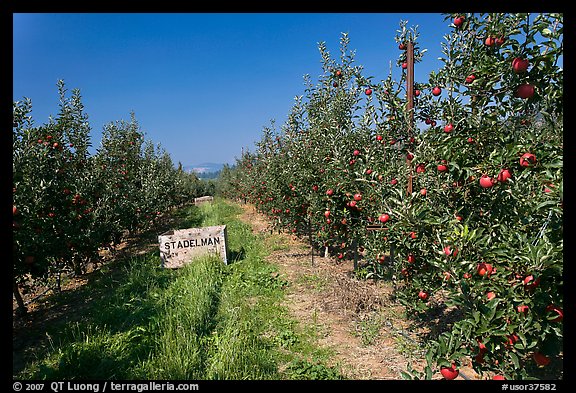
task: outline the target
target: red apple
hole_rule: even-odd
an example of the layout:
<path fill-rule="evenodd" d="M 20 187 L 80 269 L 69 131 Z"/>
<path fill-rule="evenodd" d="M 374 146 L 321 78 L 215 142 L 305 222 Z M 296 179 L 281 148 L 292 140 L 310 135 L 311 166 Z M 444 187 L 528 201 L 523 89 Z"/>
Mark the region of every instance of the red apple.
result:
<path fill-rule="evenodd" d="M 326 218 L 330 217 L 331 213 L 329 210 L 326 210 L 324 213 L 324 214 Z"/>
<path fill-rule="evenodd" d="M 473 143 L 476 141 L 471 137 L 470 136 L 467 140 L 468 143 Z"/>
<path fill-rule="evenodd" d="M 489 188 L 493 186 L 494 184 L 494 180 L 487 175 L 485 174 L 483 174 L 480 179 L 479 182 L 480 186 L 484 188 Z"/>
<path fill-rule="evenodd" d="M 435 86 L 432 90 L 432 94 L 435 96 L 439 96 L 440 95 L 442 91 L 440 87 L 439 86 Z"/>
<path fill-rule="evenodd" d="M 415 256 L 413 254 L 409 254 L 407 258 L 408 263 L 414 263 L 415 261 Z"/>
<path fill-rule="evenodd" d="M 398 182 L 399 181 L 395 178 L 394 178 L 389 182 L 393 185 L 396 185 Z"/>
<path fill-rule="evenodd" d="M 526 72 L 529 66 L 529 61 L 520 57 L 515 57 L 512 62 L 512 68 L 514 72 L 514 73 L 519 74 Z"/>
<path fill-rule="evenodd" d="M 495 298 L 496 296 L 496 294 L 492 291 L 491 291 L 487 293 L 486 296 L 489 301 Z"/>
<path fill-rule="evenodd" d="M 535 87 L 529 83 L 525 83 L 520 85 L 516 88 L 515 95 L 520 98 L 525 99 L 532 98 L 535 93 Z"/>
<path fill-rule="evenodd" d="M 414 155 L 412 153 L 408 152 L 406 156 L 406 159 L 410 161 L 414 158 Z"/>
<path fill-rule="evenodd" d="M 326 191 L 326 195 L 331 196 L 332 196 L 334 192 L 333 189 L 329 189 Z"/>
<path fill-rule="evenodd" d="M 425 164 L 421 163 L 422 164 L 418 164 L 418 166 L 416 168 L 416 172 L 419 173 L 424 173 L 425 171 Z"/>
<path fill-rule="evenodd" d="M 463 16 L 458 16 L 454 18 L 453 22 L 456 27 L 461 27 L 465 20 L 465 17 Z"/>
<path fill-rule="evenodd" d="M 495 37 L 489 36 L 485 38 L 485 45 L 490 47 L 494 45 L 495 45 Z"/>
<path fill-rule="evenodd" d="M 405 50 L 406 48 L 406 44 L 404 43 L 400 43 L 398 46 L 399 49 L 401 50 Z"/>
<path fill-rule="evenodd" d="M 437 166 L 437 170 L 440 172 L 444 172 L 448 171 L 448 167 L 444 164 L 440 164 Z"/>
<path fill-rule="evenodd" d="M 504 376 L 500 375 L 494 375 L 492 379 L 495 380 L 506 380 L 506 378 Z"/>
<path fill-rule="evenodd" d="M 527 314 L 529 310 L 529 306 L 525 305 L 521 305 L 517 306 L 517 311 L 524 314 Z"/>
<path fill-rule="evenodd" d="M 401 65 L 401 66 L 403 69 L 407 69 L 407 62 L 403 62 Z"/>
<path fill-rule="evenodd" d="M 366 88 L 365 93 L 366 95 L 370 96 L 372 93 L 372 89 L 368 88 Z"/>
<path fill-rule="evenodd" d="M 448 123 L 450 124 L 445 125 L 444 130 L 445 133 L 449 133 L 453 131 L 454 128 L 452 123 Z"/>
<path fill-rule="evenodd" d="M 376 138 L 378 141 L 382 141 L 383 139 L 384 138 L 380 135 L 377 135 Z"/>
<path fill-rule="evenodd" d="M 418 295 L 419 298 L 423 300 L 426 300 L 428 298 L 428 294 L 424 291 L 421 290 Z"/>
<path fill-rule="evenodd" d="M 362 195 L 359 193 L 354 194 L 354 197 L 353 197 L 355 201 L 359 201 L 362 200 Z"/>
<path fill-rule="evenodd" d="M 535 155 L 531 153 L 524 153 L 520 158 L 519 162 L 522 167 L 528 167 L 535 164 L 537 160 Z"/>
<path fill-rule="evenodd" d="M 563 319 L 563 309 L 559 307 L 552 304 L 551 304 L 546 307 L 547 312 L 556 314 L 556 316 L 552 319 L 549 321 L 556 322 L 561 322 Z"/>
<path fill-rule="evenodd" d="M 451 367 L 441 367 L 440 371 L 443 377 L 447 380 L 452 380 L 456 378 L 459 374 L 459 370 L 457 369 L 455 364 L 453 363 Z"/>
<path fill-rule="evenodd" d="M 505 182 L 512 177 L 512 176 L 509 169 L 501 169 L 497 177 L 497 180 L 500 182 Z"/>
<path fill-rule="evenodd" d="M 472 83 L 476 78 L 474 74 L 470 74 L 470 75 L 466 77 L 465 82 L 468 84 Z"/>
<path fill-rule="evenodd" d="M 414 91 L 414 96 L 418 97 L 420 94 L 421 93 L 420 90 L 416 89 Z"/>
<path fill-rule="evenodd" d="M 494 269 L 493 269 L 492 265 L 487 263 L 482 262 L 477 265 L 477 273 L 481 276 L 490 276 L 492 273 Z"/>
<path fill-rule="evenodd" d="M 378 219 L 381 223 L 385 223 L 389 220 L 390 216 L 387 214 L 384 214 L 380 215 Z"/>
<path fill-rule="evenodd" d="M 533 358 L 536 363 L 540 366 L 547 366 L 551 361 L 551 359 L 547 356 L 543 354 L 540 352 L 536 352 L 533 354 Z"/>
<path fill-rule="evenodd" d="M 422 196 L 426 196 L 427 194 L 427 192 L 426 188 L 422 188 L 420 191 L 420 192 Z"/>
<path fill-rule="evenodd" d="M 353 155 L 356 156 L 360 155 L 360 151 L 356 149 L 356 150 L 353 151 Z"/>

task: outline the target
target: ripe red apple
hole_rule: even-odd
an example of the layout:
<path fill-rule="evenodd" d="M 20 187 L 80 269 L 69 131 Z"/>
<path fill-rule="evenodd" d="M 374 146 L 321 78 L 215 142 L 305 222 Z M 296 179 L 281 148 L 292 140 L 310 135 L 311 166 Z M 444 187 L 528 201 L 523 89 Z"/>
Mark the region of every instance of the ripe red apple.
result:
<path fill-rule="evenodd" d="M 354 200 L 353 200 L 348 203 L 349 207 L 354 208 L 356 207 L 357 202 Z"/>
<path fill-rule="evenodd" d="M 441 367 L 440 371 L 443 377 L 447 380 L 452 380 L 456 378 L 459 374 L 459 370 L 457 369 L 455 364 L 453 363 L 451 367 Z"/>
<path fill-rule="evenodd" d="M 384 213 L 385 214 L 380 215 L 378 219 L 381 223 L 385 223 L 389 220 L 390 216 L 388 214 Z"/>
<path fill-rule="evenodd" d="M 359 201 L 362 200 L 362 195 L 359 193 L 354 194 L 354 197 L 353 197 L 355 201 Z"/>
<path fill-rule="evenodd" d="M 512 176 L 509 169 L 502 168 L 497 177 L 497 181 L 501 182 L 505 182 L 512 177 Z"/>
<path fill-rule="evenodd" d="M 525 99 L 532 98 L 535 93 L 535 87 L 529 83 L 525 83 L 520 85 L 516 88 L 515 95 L 520 98 Z"/>
<path fill-rule="evenodd" d="M 372 93 L 372 89 L 368 88 L 366 88 L 365 93 L 366 95 L 370 96 Z"/>
<path fill-rule="evenodd" d="M 409 237 L 413 239 L 416 239 L 417 237 L 417 236 L 416 232 L 413 231 L 409 233 Z"/>
<path fill-rule="evenodd" d="M 435 86 L 432 90 L 432 94 L 435 96 L 439 96 L 440 95 L 442 91 L 440 87 L 439 86 Z"/>
<path fill-rule="evenodd" d="M 439 164 L 437 167 L 437 170 L 441 172 L 445 172 L 449 170 L 448 169 L 447 165 L 443 164 Z"/>
<path fill-rule="evenodd" d="M 18 214 L 18 210 L 16 206 L 14 204 L 13 207 L 13 214 L 14 216 Z"/>
<path fill-rule="evenodd" d="M 360 151 L 356 149 L 356 150 L 353 151 L 353 155 L 356 156 L 360 155 Z"/>
<path fill-rule="evenodd" d="M 517 311 L 524 314 L 527 314 L 529 310 L 529 306 L 525 305 L 518 305 L 517 307 Z"/>
<path fill-rule="evenodd" d="M 454 128 L 452 123 L 448 123 L 450 124 L 445 125 L 444 130 L 445 133 L 449 133 L 453 131 Z"/>
<path fill-rule="evenodd" d="M 318 191 L 319 188 L 318 185 L 313 185 L 312 187 L 313 191 Z"/>
<path fill-rule="evenodd" d="M 393 185 L 396 185 L 398 182 L 399 181 L 395 178 L 394 178 L 389 182 Z"/>
<path fill-rule="evenodd" d="M 401 66 L 403 69 L 407 69 L 407 62 L 403 62 L 401 65 Z"/>
<path fill-rule="evenodd" d="M 342 75 L 342 74 L 341 70 L 336 70 L 336 73 L 335 73 L 337 77 L 341 77 Z"/>
<path fill-rule="evenodd" d="M 493 270 L 493 269 L 492 265 L 487 263 L 482 262 L 477 265 L 477 273 L 481 276 L 485 276 L 483 275 L 489 276 L 492 274 Z"/>
<path fill-rule="evenodd" d="M 454 18 L 453 22 L 456 27 L 461 27 L 465 20 L 465 17 L 463 16 L 458 16 Z"/>
<path fill-rule="evenodd" d="M 326 218 L 330 217 L 331 213 L 329 210 L 326 210 L 324 213 L 324 214 Z"/>
<path fill-rule="evenodd" d="M 496 294 L 492 291 L 491 291 L 487 293 L 486 296 L 489 301 L 495 298 L 496 296 Z"/>
<path fill-rule="evenodd" d="M 485 42 L 484 42 L 486 46 L 490 47 L 494 45 L 495 45 L 495 41 L 496 41 L 495 37 L 489 36 L 487 38 L 486 36 Z"/>
<path fill-rule="evenodd" d="M 528 167 L 535 164 L 537 160 L 535 155 L 531 153 L 524 153 L 520 158 L 519 162 L 522 167 Z"/>
<path fill-rule="evenodd" d="M 414 263 L 415 261 L 415 256 L 413 254 L 409 254 L 407 258 L 408 263 Z"/>
<path fill-rule="evenodd" d="M 333 189 L 329 189 L 326 191 L 326 195 L 331 196 L 332 196 L 334 192 Z"/>
<path fill-rule="evenodd" d="M 468 272 L 467 272 L 463 274 L 463 278 L 468 279 L 472 277 L 472 274 Z"/>
<path fill-rule="evenodd" d="M 414 92 L 414 96 L 418 97 L 420 95 L 421 91 L 417 89 L 415 89 Z"/>
<path fill-rule="evenodd" d="M 427 194 L 427 192 L 426 188 L 422 188 L 420 191 L 420 192 L 422 196 L 426 196 Z"/>
<path fill-rule="evenodd" d="M 506 378 L 504 376 L 500 375 L 494 375 L 492 379 L 495 380 L 506 380 Z"/>
<path fill-rule="evenodd" d="M 428 298 L 428 294 L 424 291 L 421 290 L 418 295 L 418 297 L 422 300 L 426 300 Z"/>
<path fill-rule="evenodd" d="M 472 83 L 476 78 L 474 74 L 470 74 L 470 75 L 466 77 L 465 82 L 468 84 Z"/>
<path fill-rule="evenodd" d="M 540 366 L 547 366 L 551 361 L 551 359 L 547 356 L 537 351 L 538 352 L 534 352 L 533 357 L 534 361 Z"/>
<path fill-rule="evenodd" d="M 551 304 L 546 307 L 547 312 L 556 314 L 556 316 L 552 319 L 549 321 L 556 322 L 561 322 L 563 319 L 563 309 L 559 307 L 552 304 Z"/>
<path fill-rule="evenodd" d="M 399 50 L 405 50 L 406 48 L 406 44 L 404 43 L 400 43 L 398 46 Z"/>
<path fill-rule="evenodd" d="M 515 57 L 512 62 L 512 68 L 514 73 L 519 74 L 526 72 L 529 66 L 529 61 L 520 57 Z"/>
<path fill-rule="evenodd" d="M 416 172 L 419 173 L 424 173 L 425 171 L 425 164 L 421 163 L 422 164 L 418 164 L 418 166 L 416 168 Z"/>
<path fill-rule="evenodd" d="M 480 179 L 479 182 L 480 186 L 484 188 L 489 188 L 493 186 L 494 184 L 494 180 L 487 175 L 485 174 L 483 174 Z"/>
<path fill-rule="evenodd" d="M 378 141 L 382 141 L 383 139 L 382 135 L 377 135 L 376 138 Z"/>

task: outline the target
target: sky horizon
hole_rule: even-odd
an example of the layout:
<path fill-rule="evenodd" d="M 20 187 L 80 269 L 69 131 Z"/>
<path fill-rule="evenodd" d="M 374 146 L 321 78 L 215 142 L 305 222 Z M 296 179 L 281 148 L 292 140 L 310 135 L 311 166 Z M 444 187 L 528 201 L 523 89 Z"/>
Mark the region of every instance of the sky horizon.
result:
<path fill-rule="evenodd" d="M 427 82 L 430 71 L 439 69 L 443 36 L 451 31 L 450 22 L 441 13 L 341 13 L 333 14 L 311 13 L 181 13 L 14 13 L 13 18 L 13 101 L 31 98 L 35 125 L 44 124 L 58 112 L 58 80 L 63 80 L 69 93 L 79 88 L 91 128 L 92 152 L 98 147 L 104 125 L 119 120 L 129 120 L 132 111 L 147 139 L 162 146 L 170 155 L 175 165 L 179 162 L 186 166 L 207 162 L 233 164 L 243 150 L 254 151 L 263 129 L 273 123 L 278 131 L 286 120 L 296 96 L 305 95 L 304 75 L 309 74 L 314 85 L 322 72 L 318 42 L 325 42 L 332 57 L 339 60 L 341 33 L 347 33 L 350 40 L 349 49 L 355 51 L 355 64 L 363 66 L 363 74 L 379 81 L 387 78 L 392 63 L 394 80 L 399 80 L 401 71 L 395 64 L 399 51 L 394 39 L 402 19 L 409 27 L 418 26 L 420 48 L 428 50 L 422 63 L 416 65 L 415 82 Z"/>

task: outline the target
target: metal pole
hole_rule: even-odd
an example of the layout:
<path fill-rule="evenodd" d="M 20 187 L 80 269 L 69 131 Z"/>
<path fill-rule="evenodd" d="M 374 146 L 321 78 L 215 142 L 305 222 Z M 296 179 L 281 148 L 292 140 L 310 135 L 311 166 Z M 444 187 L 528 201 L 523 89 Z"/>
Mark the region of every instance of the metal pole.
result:
<path fill-rule="evenodd" d="M 414 117 L 413 106 L 414 108 L 414 45 L 411 41 L 407 43 L 407 73 L 406 77 L 407 93 L 407 110 L 409 113 L 408 133 L 407 137 L 409 141 L 413 135 Z M 407 191 L 408 195 L 412 195 L 413 186 L 412 169 L 411 160 L 407 158 L 407 163 L 409 175 L 408 180 Z"/>

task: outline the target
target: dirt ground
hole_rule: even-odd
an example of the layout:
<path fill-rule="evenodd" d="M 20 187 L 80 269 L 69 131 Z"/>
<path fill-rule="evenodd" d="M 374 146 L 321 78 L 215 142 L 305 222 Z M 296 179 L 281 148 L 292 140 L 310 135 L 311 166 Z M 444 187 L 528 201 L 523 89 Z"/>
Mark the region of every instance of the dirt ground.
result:
<path fill-rule="evenodd" d="M 310 247 L 307 243 L 288 234 L 279 234 L 288 246 L 273 252 L 268 257 L 271 262 L 279 266 L 280 272 L 290 283 L 287 290 L 286 303 L 295 318 L 305 324 L 321 324 L 324 335 L 319 344 L 332 349 L 347 378 L 352 379 L 401 379 L 401 371 L 406 371 L 406 366 L 409 362 L 413 368 L 420 371 L 425 365 L 424 354 L 418 345 L 420 332 L 412 326 L 403 316 L 403 306 L 393 301 L 391 284 L 383 281 L 359 280 L 353 276 L 353 261 L 340 261 L 336 259 L 315 255 L 312 262 Z M 243 205 L 244 212 L 240 218 L 246 223 L 250 223 L 255 233 L 266 234 L 271 233 L 268 223 L 251 205 Z M 459 379 L 478 379 L 472 369 L 464 367 L 460 371 Z M 442 379 L 438 373 L 433 379 Z"/>

